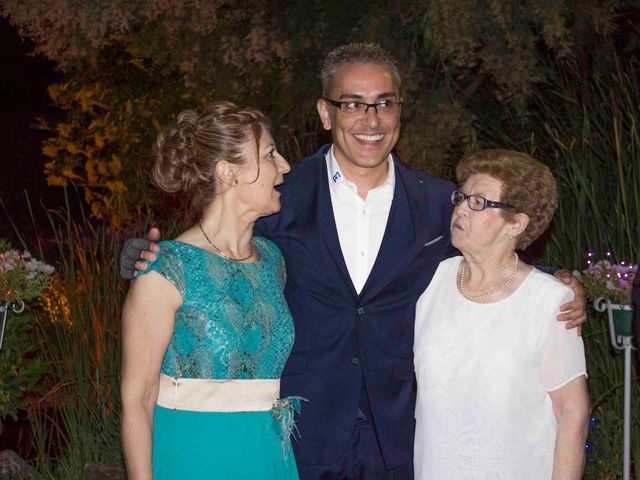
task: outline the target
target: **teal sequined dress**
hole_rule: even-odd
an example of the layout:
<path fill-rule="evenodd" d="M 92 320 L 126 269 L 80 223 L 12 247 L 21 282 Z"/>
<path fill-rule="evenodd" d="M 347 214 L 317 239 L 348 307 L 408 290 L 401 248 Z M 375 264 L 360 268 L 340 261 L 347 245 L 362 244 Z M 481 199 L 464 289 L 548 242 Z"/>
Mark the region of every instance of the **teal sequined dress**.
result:
<path fill-rule="evenodd" d="M 284 298 L 285 268 L 281 253 L 272 242 L 261 237 L 254 237 L 254 244 L 260 256 L 256 263 L 241 263 L 229 260 L 192 245 L 177 241 L 161 242 L 157 261 L 146 270 L 160 273 L 174 285 L 184 300 L 176 314 L 173 337 L 167 349 L 160 372 L 170 377 L 192 379 L 236 379 L 240 380 L 279 379 L 294 342 L 293 322 Z M 293 410 L 287 400 L 281 400 L 269 411 L 193 411 L 167 408 L 157 405 L 154 413 L 153 458 L 154 480 L 175 479 L 236 479 L 240 480 L 297 479 L 298 475 L 289 439 Z"/>

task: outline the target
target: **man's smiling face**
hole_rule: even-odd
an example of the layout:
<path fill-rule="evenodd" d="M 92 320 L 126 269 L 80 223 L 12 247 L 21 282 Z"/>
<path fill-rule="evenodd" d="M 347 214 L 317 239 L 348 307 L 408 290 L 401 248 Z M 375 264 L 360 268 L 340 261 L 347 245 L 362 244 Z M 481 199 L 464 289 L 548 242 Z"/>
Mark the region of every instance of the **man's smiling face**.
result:
<path fill-rule="evenodd" d="M 324 128 L 332 132 L 335 156 L 342 169 L 364 175 L 370 170 L 386 169 L 385 161 L 397 142 L 400 131 L 400 109 L 393 113 L 378 114 L 374 108 L 369 108 L 367 113 L 352 114 L 343 112 L 321 99 L 317 106 Z M 355 101 L 373 104 L 385 100 L 400 101 L 398 89 L 394 82 L 392 73 L 387 67 L 375 64 L 350 64 L 338 68 L 334 75 L 328 98 L 338 101 Z"/>

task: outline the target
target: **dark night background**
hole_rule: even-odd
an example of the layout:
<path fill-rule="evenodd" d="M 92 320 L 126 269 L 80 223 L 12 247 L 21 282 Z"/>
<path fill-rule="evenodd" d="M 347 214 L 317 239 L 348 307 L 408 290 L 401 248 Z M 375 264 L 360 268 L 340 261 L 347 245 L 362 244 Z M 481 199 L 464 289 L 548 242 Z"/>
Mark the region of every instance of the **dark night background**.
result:
<path fill-rule="evenodd" d="M 583 269 L 587 252 L 615 252 L 618 261 L 640 259 L 640 131 L 640 0 L 525 1 L 469 2 L 465 0 L 395 1 L 222 2 L 158 1 L 150 15 L 147 2 L 0 0 L 3 12 L 33 38 L 38 38 L 50 61 L 33 53 L 34 43 L 20 37 L 7 18 L 0 17 L 0 238 L 7 238 L 15 249 L 26 249 L 56 268 L 55 281 L 43 300 L 34 303 L 29 321 L 14 329 L 13 351 L 4 348 L 0 360 L 0 452 L 11 449 L 48 479 L 86 479 L 86 466 L 107 465 L 122 473 L 118 373 L 121 307 L 128 284 L 119 280 L 118 260 L 124 237 L 142 233 L 151 221 L 167 230 L 176 224 L 176 196 L 158 196 L 147 180 L 149 150 L 158 128 L 186 106 L 200 108 L 213 99 L 225 99 L 262 108 L 272 117 L 279 150 L 291 161 L 305 157 L 328 140 L 317 119 L 318 67 L 325 52 L 343 42 L 368 40 L 378 42 L 398 57 L 408 91 L 398 152 L 404 163 L 441 177 L 451 177 L 458 159 L 473 148 L 509 148 L 529 152 L 547 163 L 557 177 L 561 199 L 553 227 L 533 254 L 539 263 Z M 591 311 L 585 334 L 591 395 L 594 401 L 585 478 L 596 480 L 621 478 L 623 358 L 611 352 L 604 316 Z M 636 473 L 640 464 L 640 389 L 634 386 L 632 415 L 633 457 Z M 64 188 L 48 186 L 43 166 L 53 160 L 49 178 L 59 185 L 79 183 L 81 192 L 69 186 L 67 209 Z M 59 127 L 58 133 L 35 129 L 40 119 Z M 16 408 L 17 421 L 2 415 L 3 402 Z M 51 215 L 48 210 L 70 211 L 70 217 Z M 32 367 L 38 361 L 47 363 L 43 374 Z M 31 378 L 39 383 L 32 389 L 21 389 Z M 40 151 L 46 139 L 49 156 Z M 210 6 L 223 5 L 211 15 Z"/>
<path fill-rule="evenodd" d="M 54 64 L 40 57 L 30 55 L 32 46 L 28 40 L 22 40 L 6 18 L 0 18 L 0 54 L 2 67 L 0 78 L 0 199 L 5 206 L 0 205 L 0 237 L 8 238 L 15 244 L 17 238 L 7 216 L 16 224 L 20 232 L 29 236 L 33 233 L 33 223 L 28 213 L 25 189 L 29 191 L 29 198 L 33 208 L 36 223 L 41 226 L 46 225 L 46 216 L 42 205 L 48 208 L 58 208 L 64 200 L 61 188 L 48 188 L 43 171 L 44 158 L 40 152 L 41 144 L 48 134 L 33 128 L 38 118 L 52 120 L 61 115 L 53 109 L 47 93 L 47 86 L 60 78 L 60 74 L 54 69 Z"/>

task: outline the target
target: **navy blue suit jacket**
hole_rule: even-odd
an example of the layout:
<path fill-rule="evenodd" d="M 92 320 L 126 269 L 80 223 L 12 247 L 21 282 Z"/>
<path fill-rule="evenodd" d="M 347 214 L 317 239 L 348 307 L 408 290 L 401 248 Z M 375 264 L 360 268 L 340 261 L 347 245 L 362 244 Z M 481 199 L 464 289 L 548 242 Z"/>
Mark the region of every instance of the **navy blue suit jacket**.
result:
<path fill-rule="evenodd" d="M 283 252 L 287 268 L 286 298 L 295 322 L 296 341 L 282 377 L 281 396 L 297 395 L 307 398 L 298 426 L 302 437 L 295 447 L 298 463 L 325 465 L 333 463 L 345 452 L 351 442 L 358 409 L 362 382 L 365 382 L 373 422 L 386 466 L 391 468 L 411 462 L 414 436 L 414 390 L 413 349 L 415 305 L 418 298 L 428 285 L 440 261 L 451 254 L 449 226 L 452 209 L 450 198 L 454 184 L 401 165 L 395 160 L 396 184 L 387 226 L 378 255 L 367 282 L 358 296 L 353 286 L 340 247 L 331 203 L 325 158 L 329 144 L 295 166 L 281 188 L 282 209 L 280 213 L 260 220 L 256 226 L 257 233 L 273 240 Z"/>

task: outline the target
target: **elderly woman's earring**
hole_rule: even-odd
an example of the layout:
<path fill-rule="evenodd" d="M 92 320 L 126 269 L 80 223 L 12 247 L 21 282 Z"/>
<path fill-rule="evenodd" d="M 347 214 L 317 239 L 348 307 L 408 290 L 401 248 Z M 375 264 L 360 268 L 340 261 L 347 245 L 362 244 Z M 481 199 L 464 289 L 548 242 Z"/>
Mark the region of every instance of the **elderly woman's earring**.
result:
<path fill-rule="evenodd" d="M 509 234 L 507 235 L 510 240 L 512 240 L 514 238 L 513 235 Z"/>

